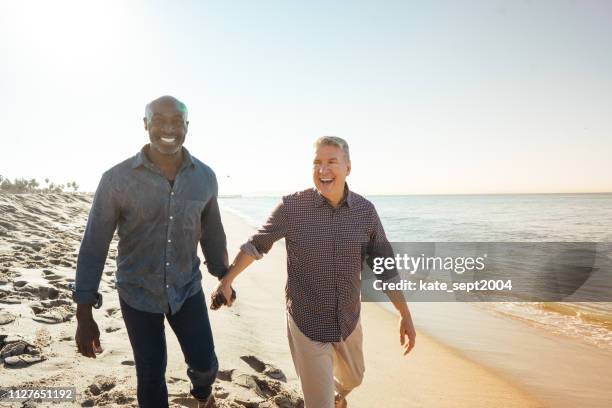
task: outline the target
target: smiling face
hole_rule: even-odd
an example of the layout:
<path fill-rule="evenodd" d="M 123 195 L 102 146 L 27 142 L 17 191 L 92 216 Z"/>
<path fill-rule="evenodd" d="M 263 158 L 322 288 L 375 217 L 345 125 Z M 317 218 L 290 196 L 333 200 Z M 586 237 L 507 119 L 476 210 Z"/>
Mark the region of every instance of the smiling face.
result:
<path fill-rule="evenodd" d="M 343 197 L 346 177 L 350 174 L 350 162 L 341 148 L 335 145 L 319 145 L 316 149 L 313 164 L 313 180 L 316 188 L 322 196 L 326 198 L 333 206 L 337 205 Z"/>
<path fill-rule="evenodd" d="M 173 155 L 179 152 L 185 140 L 189 123 L 186 119 L 186 110 L 182 104 L 175 99 L 165 98 L 160 98 L 149 105 L 147 111 L 147 117 L 144 118 L 145 128 L 149 132 L 150 146 L 158 152 L 164 155 Z"/>

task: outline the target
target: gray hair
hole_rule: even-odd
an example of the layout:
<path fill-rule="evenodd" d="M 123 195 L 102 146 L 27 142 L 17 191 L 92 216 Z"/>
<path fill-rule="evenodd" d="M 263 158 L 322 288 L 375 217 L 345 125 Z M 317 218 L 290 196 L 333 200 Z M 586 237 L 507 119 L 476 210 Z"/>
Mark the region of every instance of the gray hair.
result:
<path fill-rule="evenodd" d="M 343 152 L 347 160 L 350 161 L 350 156 L 348 143 L 343 139 L 339 137 L 333 136 L 322 136 L 317 139 L 314 144 L 315 149 L 323 145 L 327 145 L 339 147 Z"/>
<path fill-rule="evenodd" d="M 178 110 L 182 113 L 185 121 L 189 120 L 188 119 L 188 113 L 187 106 L 182 102 L 174 97 L 166 95 L 158 98 L 148 103 L 145 108 L 145 117 L 147 118 L 147 122 L 150 122 L 153 114 L 153 105 L 158 103 L 169 102 L 173 102 Z"/>

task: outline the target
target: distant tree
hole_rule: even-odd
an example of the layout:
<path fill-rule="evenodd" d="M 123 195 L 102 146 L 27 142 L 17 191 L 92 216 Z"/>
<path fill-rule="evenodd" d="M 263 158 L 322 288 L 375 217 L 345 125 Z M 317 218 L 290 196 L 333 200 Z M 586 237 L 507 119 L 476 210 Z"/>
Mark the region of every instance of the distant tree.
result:
<path fill-rule="evenodd" d="M 72 189 L 72 191 L 76 193 L 79 187 L 75 180 L 64 184 L 56 184 L 50 181 L 48 177 L 44 179 L 45 187 L 41 188 L 40 183 L 34 178 L 30 179 L 20 178 L 15 178 L 12 182 L 10 179 L 0 175 L 0 192 L 7 193 L 13 193 L 17 194 L 26 193 L 63 193 L 68 189 Z"/>
<path fill-rule="evenodd" d="M 39 184 L 37 180 L 33 178 L 29 180 L 29 186 L 30 192 L 36 192 L 39 186 Z"/>
<path fill-rule="evenodd" d="M 5 192 L 10 192 L 13 188 L 13 186 L 10 180 L 8 179 L 3 179 L 2 183 L 0 185 L 0 190 L 4 191 Z"/>
<path fill-rule="evenodd" d="M 28 191 L 28 189 L 29 181 L 23 178 L 17 178 L 14 180 L 13 187 L 13 192 L 16 193 L 24 193 Z"/>

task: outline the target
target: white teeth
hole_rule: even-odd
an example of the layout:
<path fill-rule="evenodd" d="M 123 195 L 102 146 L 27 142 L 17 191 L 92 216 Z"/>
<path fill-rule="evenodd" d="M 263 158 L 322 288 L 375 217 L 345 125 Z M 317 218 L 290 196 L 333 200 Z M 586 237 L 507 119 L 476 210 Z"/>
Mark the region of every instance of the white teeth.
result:
<path fill-rule="evenodd" d="M 333 181 L 333 179 L 320 179 L 321 182 L 329 182 Z"/>
<path fill-rule="evenodd" d="M 175 138 L 166 138 L 162 137 L 161 140 L 166 143 L 173 143 L 175 140 Z"/>

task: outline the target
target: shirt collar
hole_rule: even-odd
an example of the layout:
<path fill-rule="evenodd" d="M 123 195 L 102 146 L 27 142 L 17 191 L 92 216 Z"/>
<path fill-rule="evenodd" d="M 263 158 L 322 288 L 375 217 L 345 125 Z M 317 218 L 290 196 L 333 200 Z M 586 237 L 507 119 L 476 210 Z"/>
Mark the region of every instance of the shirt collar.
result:
<path fill-rule="evenodd" d="M 132 168 L 136 168 L 142 165 L 152 166 L 153 164 L 148 158 L 145 153 L 145 149 L 146 149 L 148 145 L 144 145 L 135 157 L 132 164 Z M 182 147 L 183 155 L 183 160 L 181 168 L 185 167 L 188 165 L 192 167 L 196 165 L 193 158 L 189 152 L 185 147 Z"/>
<path fill-rule="evenodd" d="M 353 196 L 354 195 L 347 185 L 349 184 L 345 182 L 344 195 L 338 206 L 339 207 L 345 205 L 350 208 L 353 204 L 354 199 Z M 318 208 L 325 205 L 330 205 L 323 195 L 319 194 L 321 193 L 314 187 L 315 193 L 315 203 Z"/>

